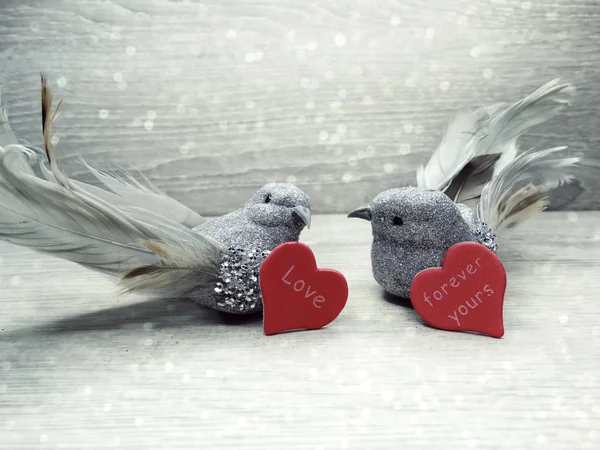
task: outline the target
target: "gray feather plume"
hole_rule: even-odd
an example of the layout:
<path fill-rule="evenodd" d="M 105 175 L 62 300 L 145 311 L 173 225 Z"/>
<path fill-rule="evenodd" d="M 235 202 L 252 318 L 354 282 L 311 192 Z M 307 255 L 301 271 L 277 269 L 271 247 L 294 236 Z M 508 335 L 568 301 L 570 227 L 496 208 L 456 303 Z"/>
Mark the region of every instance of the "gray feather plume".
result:
<path fill-rule="evenodd" d="M 19 145 L 12 144 L 0 148 L 0 237 L 9 242 L 63 258 L 120 280 L 124 291 L 150 290 L 162 296 L 190 296 L 205 289 L 216 277 L 219 265 L 226 251 L 220 244 L 180 223 L 143 206 L 144 202 L 129 195 L 105 191 L 99 188 L 70 180 L 58 167 L 50 137 L 52 121 L 58 116 L 56 110 L 52 111 L 52 95 L 42 75 L 42 127 L 44 135 L 45 153 L 51 169 L 45 168 L 41 152 Z M 33 169 L 42 166 L 43 176 L 38 176 Z"/>
<path fill-rule="evenodd" d="M 108 189 L 113 193 L 122 198 L 127 202 L 142 208 L 157 212 L 163 212 L 168 211 L 170 217 L 174 220 L 190 228 L 193 228 L 205 222 L 204 218 L 188 207 L 168 196 L 152 185 L 150 181 L 140 173 L 143 178 L 144 184 L 135 179 L 128 171 L 121 170 L 122 176 L 115 174 L 110 174 L 96 170 L 82 160 L 82 162 L 89 172 Z"/>
<path fill-rule="evenodd" d="M 447 193 L 453 201 L 458 202 L 478 198 L 485 183 L 512 161 L 518 153 L 517 140 L 527 130 L 552 118 L 569 103 L 569 98 L 574 89 L 570 84 L 561 84 L 557 79 L 547 83 L 528 96 L 511 105 L 497 104 L 471 111 L 461 111 L 450 123 L 442 141 L 426 165 L 419 168 L 417 174 L 417 183 L 419 187 L 438 189 Z"/>
<path fill-rule="evenodd" d="M 139 173 L 145 184 L 140 183 L 130 172 L 121 169 L 119 176 L 113 169 L 113 174 L 100 171 L 92 167 L 81 158 L 79 159 L 88 172 L 100 182 L 104 188 L 73 180 L 69 180 L 70 183 L 108 202 L 126 207 L 135 207 L 162 215 L 168 211 L 169 218 L 191 229 L 205 222 L 204 218 L 186 206 L 158 190 L 143 174 Z M 26 147 L 33 152 L 38 154 L 34 169 L 38 169 L 45 179 L 51 182 L 56 182 L 56 176 L 46 167 L 47 159 L 38 156 L 44 155 L 44 150 L 27 143 Z"/>
<path fill-rule="evenodd" d="M 560 153 L 567 147 L 557 147 L 543 150 L 530 150 L 521 154 L 510 162 L 495 176 L 487 183 L 483 189 L 478 207 L 478 218 L 484 222 L 495 232 L 514 227 L 533 215 L 544 210 L 550 205 L 553 191 L 558 190 L 563 191 L 564 187 L 572 183 L 579 184 L 573 175 L 569 173 L 567 169 L 573 167 L 581 160 L 577 157 L 569 157 Z"/>
<path fill-rule="evenodd" d="M 17 139 L 9 125 L 8 118 L 8 114 L 2 102 L 2 86 L 0 83 L 0 143 L 3 143 L 5 145 L 15 145 L 19 143 Z"/>
<path fill-rule="evenodd" d="M 171 298 L 193 298 L 203 296 L 200 291 L 208 289 L 217 279 L 216 269 L 224 256 L 219 252 L 209 252 L 209 265 L 206 264 L 206 260 L 198 257 L 198 255 L 206 252 L 200 248 L 194 248 L 194 244 L 168 243 L 156 241 L 144 241 L 140 244 L 159 258 L 157 263 L 142 265 L 135 267 L 124 273 L 119 283 L 123 293 L 144 291 L 162 295 Z"/>

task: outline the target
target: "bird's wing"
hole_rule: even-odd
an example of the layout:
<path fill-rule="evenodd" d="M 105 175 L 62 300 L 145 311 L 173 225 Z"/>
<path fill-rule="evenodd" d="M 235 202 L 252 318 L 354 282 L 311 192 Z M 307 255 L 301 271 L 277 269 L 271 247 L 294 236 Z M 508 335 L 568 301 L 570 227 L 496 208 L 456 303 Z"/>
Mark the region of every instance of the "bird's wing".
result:
<path fill-rule="evenodd" d="M 98 170 L 92 167 L 81 158 L 81 162 L 88 173 L 98 180 L 104 188 L 72 180 L 71 183 L 88 192 L 108 201 L 121 205 L 126 205 L 152 211 L 160 215 L 167 216 L 171 219 L 191 229 L 205 222 L 204 218 L 183 204 L 165 194 L 155 187 L 143 174 L 139 173 L 142 182 L 138 181 L 130 172 L 120 169 L 119 173 L 115 170 L 110 173 Z M 37 167 L 46 179 L 55 182 L 55 178 L 47 166 L 47 158 L 39 158 Z M 41 155 L 45 153 L 42 149 L 26 142 L 25 146 L 30 150 Z"/>
<path fill-rule="evenodd" d="M 121 170 L 121 176 L 115 171 L 111 174 L 94 169 L 82 160 L 82 162 L 89 172 L 109 190 L 129 203 L 138 207 L 154 211 L 160 214 L 167 214 L 173 219 L 191 229 L 205 222 L 207 220 L 186 206 L 163 193 L 157 188 L 144 176 L 140 173 L 144 183 L 139 182 L 134 176 L 125 170 Z"/>
<path fill-rule="evenodd" d="M 226 249 L 209 238 L 193 232 L 187 227 L 156 212 L 125 201 L 111 202 L 110 198 L 97 195 L 95 189 L 69 179 L 60 169 L 56 161 L 50 137 L 50 127 L 57 113 L 51 111 L 52 97 L 42 76 L 42 115 L 46 156 L 20 145 L 8 145 L 0 148 L 0 239 L 72 261 L 88 268 L 118 278 L 124 291 L 150 290 L 159 295 L 171 297 L 191 297 L 214 281 Z M 32 168 L 38 164 L 41 156 L 47 157 L 50 167 L 43 176 L 38 176 Z"/>
<path fill-rule="evenodd" d="M 8 121 L 8 114 L 5 107 L 2 102 L 2 85 L 0 85 L 0 145 L 14 145 L 19 143 L 11 128 Z"/>
<path fill-rule="evenodd" d="M 569 170 L 580 162 L 578 157 L 566 156 L 562 153 L 567 147 L 557 147 L 543 150 L 530 150 L 521 154 L 511 161 L 483 187 L 477 210 L 479 219 L 487 224 L 495 232 L 514 227 L 536 213 L 544 210 L 555 201 L 559 201 L 564 204 L 570 202 L 581 193 L 583 189 L 579 181 Z"/>
<path fill-rule="evenodd" d="M 445 192 L 456 202 L 478 198 L 485 183 L 498 173 L 515 158 L 518 152 L 517 143 L 519 136 L 532 127 L 547 121 L 553 117 L 567 105 L 573 89 L 570 84 L 563 84 L 557 79 L 544 85 L 528 96 L 511 105 L 497 104 L 472 111 L 461 112 L 451 121 L 441 143 L 425 166 L 421 166 L 417 172 L 417 183 L 419 187 L 437 189 Z"/>

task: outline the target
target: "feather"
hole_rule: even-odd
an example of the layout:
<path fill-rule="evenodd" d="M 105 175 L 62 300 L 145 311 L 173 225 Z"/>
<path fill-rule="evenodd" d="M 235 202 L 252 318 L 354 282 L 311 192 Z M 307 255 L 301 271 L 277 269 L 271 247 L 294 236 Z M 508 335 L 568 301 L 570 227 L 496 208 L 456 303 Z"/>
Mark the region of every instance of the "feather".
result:
<path fill-rule="evenodd" d="M 51 171 L 58 183 L 68 188 L 68 180 L 58 167 L 57 161 L 54 157 L 54 150 L 51 137 L 52 125 L 57 117 L 62 103 L 62 99 L 53 113 L 52 106 L 53 99 L 51 90 L 47 85 L 47 81 L 44 75 L 41 73 L 41 94 L 42 116 L 42 126 L 44 145 Z"/>
<path fill-rule="evenodd" d="M 205 219 L 186 206 L 163 193 L 151 184 L 149 180 L 140 173 L 144 180 L 146 185 L 141 184 L 127 171 L 122 170 L 123 176 L 111 175 L 99 171 L 93 168 L 80 158 L 82 163 L 90 173 L 104 185 L 106 189 L 74 180 L 68 180 L 69 183 L 78 187 L 78 188 L 115 205 L 119 205 L 123 207 L 133 207 L 153 212 L 169 218 L 191 229 L 203 223 Z M 58 182 L 56 170 L 48 170 L 46 162 L 42 156 L 48 155 L 48 147 L 44 150 L 28 143 L 23 144 L 31 152 L 30 161 L 46 180 Z M 54 152 L 50 141 L 50 153 Z M 64 179 L 62 184 L 68 181 Z"/>
<path fill-rule="evenodd" d="M 24 155 L 24 148 L 15 147 L 3 151 L 0 160 L 0 236 L 7 241 L 49 253 L 81 264 L 91 269 L 117 274 L 130 266 L 148 262 L 153 263 L 156 259 L 151 250 L 143 247 L 139 243 L 150 239 L 167 242 L 175 241 L 197 246 L 201 250 L 200 255 L 207 251 L 212 255 L 212 250 L 217 251 L 219 247 L 208 239 L 161 215 L 133 207 L 114 205 L 73 185 L 69 188 L 36 177 Z"/>
<path fill-rule="evenodd" d="M 497 104 L 471 111 L 461 111 L 450 123 L 441 143 L 425 166 L 421 166 L 417 172 L 417 186 L 441 190 L 448 193 L 456 202 L 479 197 L 484 184 L 517 156 L 517 139 L 527 130 L 552 118 L 568 104 L 568 97 L 574 89 L 568 84 L 560 84 L 559 80 L 553 80 L 513 105 Z M 499 169 L 491 171 L 490 163 Z"/>
<path fill-rule="evenodd" d="M 78 190 L 92 195 L 118 208 L 125 213 L 131 214 L 143 221 L 154 221 L 158 222 L 163 221 L 165 228 L 176 234 L 181 231 L 180 223 L 177 217 L 169 217 L 163 214 L 169 210 L 163 209 L 159 212 L 143 208 L 129 202 L 126 199 L 104 189 L 75 180 L 69 180 L 69 184 Z M 50 170 L 45 166 L 45 151 L 37 147 L 27 143 L 27 146 L 22 151 L 26 155 L 32 169 L 37 169 L 43 178 L 52 183 L 58 183 Z M 186 226 L 185 232 L 181 239 L 187 239 L 187 226 L 184 222 L 182 225 Z M 176 222 L 175 226 L 170 226 L 174 220 Z"/>
<path fill-rule="evenodd" d="M 505 191 L 499 199 L 489 221 L 494 225 L 489 227 L 496 232 L 502 229 L 509 229 L 513 227 L 545 209 L 548 205 L 548 201 L 547 197 L 540 186 L 534 186 L 530 184 L 521 188 L 516 192 L 509 196 L 509 191 Z"/>
<path fill-rule="evenodd" d="M 492 176 L 488 180 L 497 175 L 517 156 L 518 152 L 518 147 L 516 141 L 512 141 L 508 149 L 503 152 L 500 156 L 496 162 L 493 167 L 493 171 Z"/>
<path fill-rule="evenodd" d="M 137 181 L 129 172 L 122 170 L 122 176 L 114 175 L 99 171 L 89 166 L 83 159 L 82 162 L 86 168 L 106 189 L 120 197 L 130 204 L 162 214 L 167 214 L 173 219 L 189 228 L 193 228 L 205 222 L 204 218 L 186 206 L 163 193 L 150 183 L 150 181 L 140 173 L 144 179 L 145 185 Z"/>
<path fill-rule="evenodd" d="M 1 101 L 2 87 L 0 84 L 0 144 L 5 146 L 10 145 L 15 145 L 19 143 L 17 139 L 9 125 L 8 120 L 8 114 Z"/>
<path fill-rule="evenodd" d="M 489 178 L 489 169 L 493 170 L 494 165 L 501 155 L 497 154 L 483 155 L 474 157 L 463 169 L 446 190 L 445 193 L 455 202 L 471 200 L 478 194 L 472 191 L 475 187 L 485 183 Z"/>
<path fill-rule="evenodd" d="M 499 155 L 488 155 L 491 159 L 491 164 L 489 167 L 485 164 L 482 165 L 481 169 L 471 174 L 467 172 L 464 182 L 460 185 L 460 189 L 456 195 L 452 196 L 452 186 L 458 184 L 456 180 L 461 176 L 454 180 L 446 192 L 456 203 L 463 203 L 476 200 L 480 197 L 483 188 L 488 181 L 499 173 L 508 163 L 514 159 L 517 153 L 517 147 L 516 142 L 512 142 L 508 150 Z M 467 170 L 471 163 L 469 163 L 461 173 L 461 174 Z"/>
<path fill-rule="evenodd" d="M 93 195 L 94 190 L 83 183 L 71 182 L 55 162 L 54 148 L 47 136 L 56 113 L 51 110 L 51 93 L 42 76 L 43 130 L 45 134 L 45 154 L 51 167 L 41 178 L 34 171 L 44 155 L 38 150 L 19 145 L 0 146 L 0 239 L 65 259 L 118 279 L 128 273 L 129 293 L 136 290 L 135 282 L 146 290 L 143 282 L 149 273 L 131 271 L 136 267 L 167 267 L 155 284 L 158 292 L 185 292 L 190 295 L 205 290 L 209 281 L 216 274 L 225 249 L 210 238 L 193 232 L 187 227 L 162 215 L 127 202 L 117 195 L 104 191 L 106 195 L 121 199 L 113 203 L 110 197 Z M 166 249 L 162 254 L 156 249 Z M 183 287 L 182 278 L 188 282 Z"/>
<path fill-rule="evenodd" d="M 191 297 L 198 296 L 198 285 L 206 286 L 216 281 L 216 274 L 214 270 L 207 271 L 205 265 L 199 263 L 196 253 L 191 246 L 183 246 L 176 243 L 168 244 L 154 241 L 143 241 L 142 245 L 153 252 L 157 259 L 157 263 L 137 266 L 124 273 L 119 281 L 119 285 L 123 293 L 147 291 L 170 298 Z M 220 263 L 220 259 L 215 259 L 211 265 L 216 266 Z"/>
<path fill-rule="evenodd" d="M 579 157 L 568 157 L 560 154 L 567 147 L 557 147 L 543 150 L 530 150 L 521 154 L 507 164 L 500 173 L 489 181 L 483 189 L 478 207 L 478 217 L 496 232 L 517 225 L 532 215 L 547 208 L 550 204 L 553 192 L 564 189 L 565 185 L 578 182 L 574 176 L 566 171 L 579 163 Z"/>

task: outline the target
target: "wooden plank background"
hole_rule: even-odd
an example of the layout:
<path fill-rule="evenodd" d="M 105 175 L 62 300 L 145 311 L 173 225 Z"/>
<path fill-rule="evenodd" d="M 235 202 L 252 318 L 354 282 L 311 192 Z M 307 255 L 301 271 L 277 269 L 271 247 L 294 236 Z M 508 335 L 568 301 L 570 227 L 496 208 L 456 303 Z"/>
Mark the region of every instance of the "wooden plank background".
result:
<path fill-rule="evenodd" d="M 93 165 L 102 167 L 109 163 L 138 167 L 160 188 L 204 214 L 219 214 L 240 206 L 257 187 L 268 181 L 294 181 L 311 196 L 315 213 L 347 212 L 387 188 L 413 184 L 415 169 L 428 158 L 438 142 L 449 117 L 457 108 L 497 101 L 514 101 L 556 76 L 574 83 L 579 89 L 573 108 L 558 120 L 535 130 L 526 138 L 525 147 L 566 145 L 587 159 L 581 174 L 588 190 L 571 208 L 599 209 L 600 127 L 598 116 L 600 76 L 600 4 L 595 0 L 552 0 L 530 1 L 500 0 L 381 0 L 377 2 L 337 0 L 182 0 L 0 0 L 0 75 L 4 83 L 4 99 L 18 135 L 32 142 L 40 143 L 39 71 L 46 72 L 58 98 L 65 98 L 64 112 L 56 127 L 60 155 L 72 176 L 81 177 L 76 155 L 82 154 Z"/>

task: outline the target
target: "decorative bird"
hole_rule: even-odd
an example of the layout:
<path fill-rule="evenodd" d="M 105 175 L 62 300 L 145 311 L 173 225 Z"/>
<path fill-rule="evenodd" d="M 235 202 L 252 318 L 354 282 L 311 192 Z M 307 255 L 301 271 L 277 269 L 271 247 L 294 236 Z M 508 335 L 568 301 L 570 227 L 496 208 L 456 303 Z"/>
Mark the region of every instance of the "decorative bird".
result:
<path fill-rule="evenodd" d="M 419 272 L 429 267 L 440 267 L 446 251 L 455 244 L 466 241 L 478 242 L 497 253 L 496 234 L 519 224 L 533 215 L 546 209 L 552 200 L 571 201 L 583 191 L 581 184 L 568 170 L 579 162 L 579 158 L 563 155 L 564 147 L 526 151 L 520 154 L 517 141 L 525 131 L 552 118 L 568 104 L 573 87 L 553 80 L 513 105 L 498 104 L 458 113 L 449 125 L 443 140 L 426 165 L 417 170 L 417 186 L 387 190 L 377 195 L 372 202 L 351 212 L 348 217 L 362 218 L 371 222 L 373 239 L 371 257 L 374 278 L 387 292 L 400 297 L 408 298 L 412 281 Z M 474 210 L 467 206 L 467 202 L 476 203 Z"/>
<path fill-rule="evenodd" d="M 6 113 L 0 108 L 0 239 L 74 262 L 115 279 L 122 292 L 143 292 L 167 298 L 188 298 L 201 305 L 220 311 L 237 314 L 245 314 L 262 311 L 262 299 L 258 282 L 259 268 L 270 250 L 283 243 L 297 240 L 305 226 L 310 226 L 311 213 L 309 197 L 295 185 L 271 183 L 261 187 L 241 209 L 210 221 L 153 187 L 148 180 L 140 182 L 127 172 L 110 174 L 98 171 L 83 163 L 104 187 L 100 187 L 70 179 L 59 167 L 51 139 L 51 128 L 60 106 L 52 111 L 52 94 L 43 75 L 41 81 L 43 149 L 19 142 L 9 126 Z"/>

